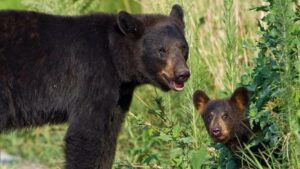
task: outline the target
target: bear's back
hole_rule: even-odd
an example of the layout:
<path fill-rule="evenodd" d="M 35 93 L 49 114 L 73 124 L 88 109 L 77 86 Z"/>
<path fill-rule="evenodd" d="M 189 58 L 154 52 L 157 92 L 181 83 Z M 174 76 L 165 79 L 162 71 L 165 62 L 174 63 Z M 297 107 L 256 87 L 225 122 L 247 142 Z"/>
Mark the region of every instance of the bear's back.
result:
<path fill-rule="evenodd" d="M 60 119 L 64 121 L 68 118 L 66 114 L 82 102 L 88 91 L 87 83 L 95 84 L 90 81 L 98 80 L 98 84 L 109 85 L 112 89 L 116 84 L 111 84 L 114 82 L 108 80 L 115 79 L 111 61 L 105 58 L 109 58 L 108 39 L 108 30 L 115 23 L 113 15 L 101 14 L 97 14 L 82 16 L 58 16 L 39 13 L 35 12 L 15 11 L 1 11 L 0 17 L 0 99 L 6 100 L 12 104 L 9 111 L 14 111 L 20 118 L 24 115 L 24 123 L 31 120 L 25 119 L 25 113 L 34 114 L 45 117 L 53 118 L 53 120 L 44 118 L 44 121 L 40 120 L 41 125 L 45 121 L 58 121 L 54 119 Z M 37 117 L 38 120 L 43 117 Z"/>

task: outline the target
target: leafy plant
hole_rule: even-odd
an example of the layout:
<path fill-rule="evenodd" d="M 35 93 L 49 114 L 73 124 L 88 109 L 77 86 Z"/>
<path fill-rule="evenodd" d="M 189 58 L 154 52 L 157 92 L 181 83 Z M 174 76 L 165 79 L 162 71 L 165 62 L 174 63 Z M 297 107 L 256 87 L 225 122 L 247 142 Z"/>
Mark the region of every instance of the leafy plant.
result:
<path fill-rule="evenodd" d="M 299 62 L 300 41 L 300 25 L 296 21 L 298 11 L 294 8 L 295 4 L 290 0 L 266 0 L 267 5 L 256 7 L 252 9 L 258 11 L 263 11 L 267 13 L 259 23 L 261 37 L 257 45 L 259 52 L 257 57 L 254 62 L 255 66 L 252 72 L 242 77 L 242 83 L 248 87 L 253 93 L 252 104 L 250 105 L 249 116 L 252 126 L 258 125 L 261 130 L 252 141 L 250 146 L 255 146 L 260 143 L 266 145 L 266 150 L 273 150 L 269 152 L 265 152 L 265 156 L 270 156 L 270 159 L 264 158 L 263 160 L 269 168 L 284 168 L 288 166 L 292 168 L 299 168 L 299 145 L 300 141 L 299 136 L 300 119 L 296 112 L 300 109 L 299 104 L 299 72 L 300 70 L 298 66 Z M 248 162 L 256 159 L 248 156 Z M 273 156 L 274 152 L 278 154 Z"/>

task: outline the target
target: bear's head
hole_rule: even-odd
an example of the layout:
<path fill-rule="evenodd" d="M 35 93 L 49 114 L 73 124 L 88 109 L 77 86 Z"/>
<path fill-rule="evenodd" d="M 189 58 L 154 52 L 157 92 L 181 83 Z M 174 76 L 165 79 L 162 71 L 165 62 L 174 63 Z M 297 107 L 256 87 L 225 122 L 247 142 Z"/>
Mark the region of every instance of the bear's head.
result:
<path fill-rule="evenodd" d="M 241 87 L 237 88 L 230 98 L 217 100 L 210 100 L 208 96 L 204 92 L 199 90 L 194 93 L 193 98 L 194 105 L 197 110 L 201 115 L 207 130 L 209 134 L 214 141 L 226 144 L 229 141 L 237 137 L 239 140 L 243 140 L 244 135 L 248 135 L 248 130 L 244 130 L 244 128 L 248 128 L 247 123 L 244 123 L 245 119 L 245 113 L 249 100 L 248 92 L 246 88 Z"/>
<path fill-rule="evenodd" d="M 184 89 L 184 84 L 188 79 L 190 75 L 189 69 L 186 63 L 188 56 L 189 47 L 184 35 L 184 25 L 182 8 L 178 5 L 174 5 L 169 15 L 168 16 L 155 14 L 137 15 L 132 15 L 126 12 L 120 12 L 117 16 L 117 23 L 120 31 L 123 35 L 122 43 L 125 45 L 131 56 L 127 62 L 131 63 L 129 75 L 131 75 L 131 79 L 135 80 L 139 83 L 149 83 L 154 85 L 165 91 L 166 91 L 171 89 L 177 91 Z M 130 47 L 134 45 L 134 48 Z"/>

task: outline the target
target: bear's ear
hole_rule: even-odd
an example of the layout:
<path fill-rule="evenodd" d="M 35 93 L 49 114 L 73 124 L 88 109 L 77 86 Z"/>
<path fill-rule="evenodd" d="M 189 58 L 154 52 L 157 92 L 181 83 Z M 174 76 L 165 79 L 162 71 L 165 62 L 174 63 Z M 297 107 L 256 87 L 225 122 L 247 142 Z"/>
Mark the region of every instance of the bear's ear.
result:
<path fill-rule="evenodd" d="M 124 11 L 122 11 L 118 13 L 117 18 L 117 24 L 119 28 L 124 35 L 127 35 L 135 37 L 140 37 L 144 32 L 144 26 L 142 22 L 133 16 L 128 13 Z"/>
<path fill-rule="evenodd" d="M 249 93 L 247 89 L 243 87 L 240 87 L 236 89 L 232 95 L 230 99 L 238 108 L 241 112 L 244 112 L 247 106 L 248 106 L 249 100 Z"/>
<path fill-rule="evenodd" d="M 170 17 L 173 17 L 178 19 L 182 22 L 183 22 L 183 18 L 184 16 L 183 11 L 181 6 L 177 4 L 175 4 L 175 6 L 174 4 L 170 13 Z"/>
<path fill-rule="evenodd" d="M 199 90 L 197 90 L 193 95 L 193 102 L 196 109 L 200 114 L 202 114 L 206 105 L 210 99 L 209 98 L 203 91 Z"/>

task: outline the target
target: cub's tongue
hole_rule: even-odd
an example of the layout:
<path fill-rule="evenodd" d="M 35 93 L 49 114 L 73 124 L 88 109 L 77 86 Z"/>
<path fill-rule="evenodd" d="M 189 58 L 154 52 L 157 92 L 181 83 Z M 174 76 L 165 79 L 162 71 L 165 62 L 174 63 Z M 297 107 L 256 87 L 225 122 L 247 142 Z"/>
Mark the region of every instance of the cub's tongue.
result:
<path fill-rule="evenodd" d="M 183 90 L 184 87 L 184 83 L 174 82 L 173 83 L 173 89 L 177 91 L 179 91 Z"/>

